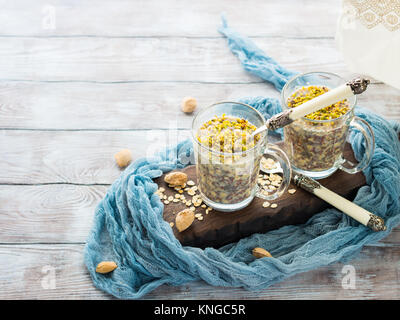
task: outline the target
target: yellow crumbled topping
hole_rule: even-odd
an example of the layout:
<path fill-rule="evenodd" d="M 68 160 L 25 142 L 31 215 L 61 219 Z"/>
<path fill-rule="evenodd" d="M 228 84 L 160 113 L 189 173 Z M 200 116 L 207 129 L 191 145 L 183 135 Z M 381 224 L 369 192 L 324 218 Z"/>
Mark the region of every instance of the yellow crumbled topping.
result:
<path fill-rule="evenodd" d="M 200 128 L 197 134 L 197 138 L 200 143 L 212 149 L 220 152 L 229 153 L 240 152 L 248 150 L 254 146 L 260 138 L 258 134 L 252 140 L 251 135 L 257 128 L 247 120 L 236 117 L 227 117 L 224 113 L 221 117 L 216 116 L 212 119 L 204 123 Z"/>
<path fill-rule="evenodd" d="M 295 91 L 288 99 L 287 104 L 289 108 L 293 108 L 298 106 L 316 97 L 329 91 L 329 88 L 322 86 L 306 86 L 308 87 L 303 87 Z M 316 120 L 330 120 L 338 118 L 345 114 L 349 111 L 349 105 L 346 99 L 336 103 L 314 112 L 304 116 L 309 119 Z"/>

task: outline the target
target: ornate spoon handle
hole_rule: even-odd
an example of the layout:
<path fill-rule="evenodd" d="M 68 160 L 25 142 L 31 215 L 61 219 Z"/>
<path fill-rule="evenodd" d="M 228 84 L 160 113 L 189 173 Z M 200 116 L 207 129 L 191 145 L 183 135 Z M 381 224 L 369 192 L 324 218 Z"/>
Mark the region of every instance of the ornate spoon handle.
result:
<path fill-rule="evenodd" d="M 385 231 L 386 227 L 383 219 L 380 217 L 368 211 L 348 200 L 342 197 L 336 193 L 324 187 L 320 183 L 313 179 L 309 177 L 296 173 L 293 179 L 295 184 L 305 190 L 317 196 L 343 212 L 359 222 L 364 225 L 370 228 L 374 231 Z"/>

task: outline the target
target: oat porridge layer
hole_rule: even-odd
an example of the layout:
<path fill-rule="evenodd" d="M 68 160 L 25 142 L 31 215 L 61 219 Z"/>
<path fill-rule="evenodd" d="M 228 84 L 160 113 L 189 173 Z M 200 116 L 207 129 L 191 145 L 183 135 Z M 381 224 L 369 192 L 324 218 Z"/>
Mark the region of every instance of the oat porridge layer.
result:
<path fill-rule="evenodd" d="M 197 175 L 199 188 L 203 195 L 212 201 L 224 204 L 234 204 L 243 201 L 251 196 L 254 191 L 258 175 L 261 156 L 260 148 L 257 144 L 260 138 L 259 134 L 253 140 L 250 135 L 256 130 L 255 126 L 246 120 L 240 118 L 222 115 L 214 118 L 204 123 L 199 129 L 197 133 L 197 139 L 201 145 L 197 154 Z"/>
<path fill-rule="evenodd" d="M 336 162 L 340 160 L 346 140 L 349 126 L 348 116 L 350 109 L 349 104 L 347 100 L 343 100 L 318 111 L 309 114 L 302 119 L 296 121 L 284 128 L 285 148 L 292 165 L 302 170 L 311 171 L 323 171 L 332 168 Z M 298 89 L 287 99 L 287 107 L 294 108 L 328 91 L 328 87 L 318 86 L 311 86 Z"/>

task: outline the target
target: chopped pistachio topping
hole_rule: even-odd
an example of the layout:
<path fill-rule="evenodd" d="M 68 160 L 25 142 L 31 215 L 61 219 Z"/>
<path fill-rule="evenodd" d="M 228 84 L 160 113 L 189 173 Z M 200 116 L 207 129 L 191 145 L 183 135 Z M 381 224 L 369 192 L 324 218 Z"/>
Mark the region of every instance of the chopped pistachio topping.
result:
<path fill-rule="evenodd" d="M 251 149 L 260 138 L 257 134 L 254 139 L 250 136 L 257 128 L 247 120 L 242 118 L 227 116 L 224 113 L 221 117 L 216 116 L 212 119 L 204 123 L 200 128 L 197 134 L 197 138 L 200 143 L 218 152 L 230 153 L 241 152 Z"/>
<path fill-rule="evenodd" d="M 329 88 L 322 86 L 306 86 L 308 87 L 303 87 L 295 91 L 288 99 L 287 104 L 289 108 L 293 108 L 298 106 L 316 97 L 329 91 Z M 316 120 L 330 120 L 338 118 L 345 114 L 349 111 L 349 103 L 346 99 L 336 103 L 314 112 L 304 116 L 309 119 Z"/>

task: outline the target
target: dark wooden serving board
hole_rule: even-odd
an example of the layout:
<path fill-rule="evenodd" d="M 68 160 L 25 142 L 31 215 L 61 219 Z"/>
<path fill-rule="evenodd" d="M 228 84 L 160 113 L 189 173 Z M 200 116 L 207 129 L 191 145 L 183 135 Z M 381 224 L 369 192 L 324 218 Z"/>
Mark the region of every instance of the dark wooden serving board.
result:
<path fill-rule="evenodd" d="M 279 204 L 277 208 L 266 208 L 262 207 L 264 200 L 256 197 L 249 206 L 239 211 L 229 213 L 212 210 L 206 216 L 204 208 L 196 207 L 196 213 L 202 213 L 204 218 L 201 222 L 196 219 L 188 229 L 179 233 L 174 225 L 173 229 L 176 237 L 183 245 L 203 248 L 208 247 L 219 247 L 226 244 L 237 241 L 254 233 L 263 233 L 270 230 L 277 229 L 285 225 L 292 225 L 305 223 L 311 216 L 330 206 L 327 203 L 315 196 L 291 184 L 289 188 L 294 188 L 298 191 L 293 194 L 286 193 L 278 199 L 270 202 Z M 353 199 L 358 189 L 366 183 L 363 173 L 349 174 L 339 170 L 331 176 L 319 181 L 326 187 L 351 200 Z M 164 219 L 169 222 L 175 222 L 176 213 L 187 208 L 185 204 L 179 202 L 165 205 L 164 212 Z M 154 181 L 161 187 L 165 187 L 165 195 L 173 195 L 177 192 L 164 183 L 163 176 Z M 195 166 L 191 165 L 181 170 L 187 174 L 189 180 L 197 181 Z M 352 150 L 348 144 L 345 151 L 346 158 L 354 158 Z M 191 198 L 187 196 L 185 191 L 186 200 Z"/>

